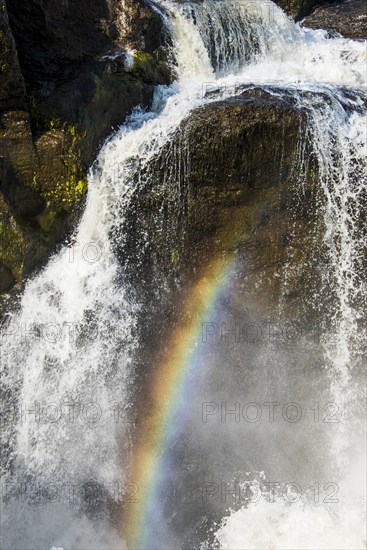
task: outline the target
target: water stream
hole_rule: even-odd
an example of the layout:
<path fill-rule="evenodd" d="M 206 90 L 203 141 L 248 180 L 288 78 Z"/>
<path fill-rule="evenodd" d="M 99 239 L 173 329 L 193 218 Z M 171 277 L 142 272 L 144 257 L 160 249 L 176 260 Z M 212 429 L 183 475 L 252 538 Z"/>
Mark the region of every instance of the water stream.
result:
<path fill-rule="evenodd" d="M 337 329 L 337 344 L 325 341 L 323 354 L 330 374 L 330 391 L 348 421 L 334 433 L 331 469 L 343 467 L 349 498 L 336 506 L 290 506 L 282 500 L 246 506 L 227 514 L 223 524 L 211 527 L 201 547 L 242 548 L 342 548 L 364 548 L 362 478 L 356 481 L 357 496 L 348 477 L 354 463 L 363 471 L 363 443 L 355 453 L 348 452 L 361 432 L 349 433 L 354 421 L 348 408 L 360 390 L 354 372 L 360 373 L 365 347 L 363 336 L 366 303 L 362 257 L 366 245 L 362 227 L 366 214 L 366 176 L 363 165 L 366 151 L 366 111 L 365 107 L 366 51 L 364 42 L 328 37 L 325 32 L 299 28 L 274 3 L 221 0 L 187 3 L 162 0 L 158 3 L 172 39 L 177 79 L 170 87 L 158 87 L 151 111 L 136 110 L 129 119 L 105 144 L 89 174 L 89 191 L 84 214 L 74 236 L 38 276 L 28 282 L 16 309 L 8 314 L 1 341 L 2 383 L 6 414 L 3 432 L 4 486 L 7 494 L 2 511 L 4 548 L 125 548 L 124 532 L 109 523 L 107 509 L 115 500 L 116 487 L 126 487 L 128 466 L 132 451 L 133 424 L 115 422 L 116 406 L 129 413 L 135 407 L 130 398 L 137 366 L 134 361 L 139 345 L 136 323 L 143 303 L 125 281 L 124 267 L 118 262 L 112 237 L 141 182 L 140 174 L 167 142 L 190 112 L 203 104 L 203 89 L 219 90 L 206 98 L 205 103 L 236 94 L 239 85 L 256 85 L 277 94 L 291 94 L 307 115 L 308 133 L 319 166 L 322 197 L 320 212 L 325 227 L 324 242 L 329 260 L 322 282 L 331 291 L 336 304 L 331 315 Z M 89 514 L 87 495 L 89 483 L 106 495 L 105 503 Z M 150 548 L 171 548 L 172 540 L 162 528 L 160 540 L 152 541 Z M 186 548 L 187 538 L 183 528 L 181 539 L 175 538 L 176 548 Z"/>

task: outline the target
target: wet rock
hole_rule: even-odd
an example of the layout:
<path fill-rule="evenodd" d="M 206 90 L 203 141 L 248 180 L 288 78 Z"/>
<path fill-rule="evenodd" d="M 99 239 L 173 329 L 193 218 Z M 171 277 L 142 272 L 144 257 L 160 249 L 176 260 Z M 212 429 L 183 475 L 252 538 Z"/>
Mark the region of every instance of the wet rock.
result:
<path fill-rule="evenodd" d="M 241 298 L 250 312 L 254 305 L 266 315 L 274 313 L 279 295 L 287 296 L 286 303 L 290 310 L 302 310 L 311 286 L 316 284 L 314 274 L 310 274 L 310 266 L 313 261 L 310 243 L 317 229 L 314 204 L 316 197 L 315 183 L 316 173 L 314 168 L 308 167 L 305 175 L 307 182 L 303 189 L 304 195 L 301 200 L 298 191 L 299 144 L 304 130 L 304 115 L 296 109 L 290 97 L 278 98 L 267 92 L 248 89 L 233 101 L 219 101 L 196 110 L 181 125 L 169 146 L 165 147 L 149 168 L 144 190 L 137 193 L 126 226 L 122 230 L 128 237 L 120 253 L 123 263 L 129 265 L 128 257 L 134 256 L 133 281 L 140 281 L 139 292 L 147 291 L 148 295 L 156 296 L 156 281 L 164 278 L 167 288 L 187 288 L 198 277 L 209 269 L 214 259 L 223 258 L 223 265 L 231 258 L 237 263 L 242 277 Z M 287 265 L 288 279 L 284 280 L 285 265 Z"/>
<path fill-rule="evenodd" d="M 12 27 L 27 91 L 31 96 L 33 113 L 38 122 L 45 119 L 60 120 L 70 125 L 76 125 L 82 137 L 83 161 L 86 167 L 93 161 L 99 144 L 117 125 L 121 124 L 134 107 L 139 104 L 148 105 L 152 99 L 154 84 L 165 84 L 170 81 L 171 75 L 159 51 L 164 41 L 164 32 L 161 18 L 156 10 L 143 0 L 123 2 L 100 0 L 93 2 L 69 0 L 61 5 L 54 0 L 31 0 L 25 7 L 20 0 L 15 0 L 8 6 L 10 23 Z M 126 50 L 142 51 L 131 68 L 125 65 Z M 142 54 L 149 57 L 141 62 Z"/>
<path fill-rule="evenodd" d="M 253 403 L 257 394 L 263 396 L 264 379 L 269 394 L 293 396 L 302 391 L 298 369 L 321 371 L 317 347 L 306 339 L 313 337 L 318 313 L 331 303 L 325 295 L 320 298 L 320 266 L 323 260 L 317 207 L 319 182 L 305 138 L 306 115 L 296 107 L 290 94 L 248 88 L 233 100 L 213 102 L 193 111 L 175 132 L 172 138 L 142 174 L 126 222 L 114 238 L 124 272 L 130 274 L 132 286 L 143 305 L 137 324 L 141 333 L 136 388 L 138 419 L 149 414 L 152 384 L 159 364 L 175 365 L 177 350 L 188 349 L 188 368 L 193 374 L 190 396 L 193 422 L 187 421 L 180 435 L 172 444 L 176 477 L 165 494 L 164 508 L 169 529 L 182 534 L 183 525 L 188 547 L 196 548 L 207 535 L 207 526 L 199 525 L 203 514 L 210 525 L 222 518 L 228 505 L 218 499 L 203 503 L 198 480 L 224 480 L 223 471 L 233 481 L 242 469 L 253 470 L 254 457 L 266 457 L 269 437 L 257 434 L 249 452 L 248 439 L 235 436 L 232 430 L 218 422 L 206 441 L 207 423 L 201 431 L 199 420 L 204 402 L 228 403 L 227 398 Z M 224 445 L 218 450 L 212 447 L 220 431 Z M 297 450 L 291 463 L 298 464 Z M 265 472 L 273 466 L 262 463 Z M 168 512 L 175 508 L 174 517 Z"/>
<path fill-rule="evenodd" d="M 340 34 L 344 37 L 355 39 L 367 39 L 367 9 L 365 0 L 343 0 L 345 1 L 317 6 L 311 14 L 302 21 L 302 26 L 317 29 L 327 29 L 331 35 Z"/>
<path fill-rule="evenodd" d="M 291 16 L 296 22 L 302 21 L 302 25 L 314 29 L 324 29 L 329 31 L 332 36 L 338 33 L 347 38 L 360 39 L 365 39 L 367 36 L 367 17 L 366 4 L 364 0 L 281 0 L 276 0 L 276 4 L 283 9 L 287 15 Z"/>
<path fill-rule="evenodd" d="M 295 21 L 299 21 L 305 17 L 306 15 L 310 14 L 315 5 L 321 3 L 316 0 L 276 0 L 275 3 L 288 15 L 292 17 Z"/>
<path fill-rule="evenodd" d="M 19 0 L 6 3 L 0 0 L 0 220 L 1 226 L 0 259 L 14 275 L 18 288 L 26 277 L 41 268 L 50 256 L 72 231 L 80 214 L 87 188 L 87 171 L 104 139 L 119 126 L 138 104 L 149 106 L 156 84 L 167 84 L 172 79 L 162 48 L 165 39 L 161 18 L 157 9 L 143 0 L 125 2 L 98 0 L 93 2 L 69 0 L 61 4 L 53 0 L 31 0 L 25 4 Z"/>
<path fill-rule="evenodd" d="M 12 272 L 9 268 L 0 261 L 0 292 L 5 292 L 11 289 L 14 285 L 16 281 Z"/>
<path fill-rule="evenodd" d="M 28 246 L 28 238 L 27 234 L 16 220 L 13 209 L 6 203 L 2 194 L 0 192 L 0 240 L 1 244 L 0 257 L 0 262 L 6 266 L 7 280 L 10 281 L 9 274 L 10 270 L 13 277 L 13 285 L 3 285 L 1 293 L 10 290 L 16 282 L 20 280 L 22 272 L 24 256 Z"/>
<path fill-rule="evenodd" d="M 143 49 L 151 53 L 161 45 L 162 22 L 157 12 L 144 0 L 128 0 L 122 3 L 116 1 L 96 0 L 91 3 L 87 0 L 67 0 L 61 4 L 56 0 L 29 0 L 26 5 L 20 0 L 12 0 L 8 5 L 10 20 L 18 50 L 20 63 L 28 89 L 35 89 L 64 83 L 79 75 L 81 68 L 91 61 L 119 47 L 126 48 Z"/>
<path fill-rule="evenodd" d="M 10 28 L 8 16 L 4 0 L 1 0 L 0 5 L 0 110 L 24 108 L 25 106 L 24 98 L 25 88 L 23 77 L 20 70 L 17 52 L 14 39 Z"/>
<path fill-rule="evenodd" d="M 145 82 L 140 78 L 128 72 L 105 74 L 96 71 L 94 72 L 86 72 L 76 79 L 62 85 L 50 96 L 46 98 L 41 98 L 38 104 L 38 109 L 44 118 L 52 120 L 56 117 L 70 125 L 75 127 L 81 138 L 81 153 L 84 166 L 88 166 L 94 160 L 97 151 L 104 138 L 120 125 L 137 104 L 149 105 L 153 96 L 154 86 L 152 82 Z"/>
<path fill-rule="evenodd" d="M 31 118 L 27 111 L 7 111 L 0 115 L 0 221 L 1 225 L 0 258 L 14 273 L 17 281 L 21 281 L 23 276 L 32 272 L 30 265 L 35 269 L 42 267 L 55 247 L 71 230 L 86 190 L 84 169 L 80 159 L 80 139 L 73 129 L 65 125 L 59 130 L 55 128 L 44 132 L 36 139 L 32 133 Z M 27 252 L 33 242 L 33 254 Z M 36 254 L 34 248 L 40 249 Z"/>

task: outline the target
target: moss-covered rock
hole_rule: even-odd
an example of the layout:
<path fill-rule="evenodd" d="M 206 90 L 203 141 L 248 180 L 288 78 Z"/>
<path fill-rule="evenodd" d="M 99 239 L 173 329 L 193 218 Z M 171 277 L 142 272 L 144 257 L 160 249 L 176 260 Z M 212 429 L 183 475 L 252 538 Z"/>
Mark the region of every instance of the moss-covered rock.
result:
<path fill-rule="evenodd" d="M 12 286 L 6 284 L 7 288 L 3 290 L 9 290 L 20 278 L 22 273 L 24 257 L 28 245 L 26 233 L 16 219 L 11 207 L 6 203 L 2 194 L 0 192 L 0 240 L 1 244 L 0 261 L 4 267 L 11 271 L 13 276 L 12 281 Z"/>
<path fill-rule="evenodd" d="M 13 287 L 15 283 L 15 279 L 13 274 L 11 270 L 5 265 L 0 261 L 0 293 L 5 292 L 9 290 Z"/>
<path fill-rule="evenodd" d="M 26 5 L 18 0 L 6 3 L 0 0 L 0 217 L 1 228 L 0 253 L 1 270 L 0 293 L 19 288 L 26 277 L 44 265 L 50 255 L 73 229 L 81 211 L 87 190 L 87 172 L 104 138 L 119 126 L 138 104 L 148 106 L 152 100 L 155 84 L 167 84 L 172 78 L 161 51 L 163 40 L 163 25 L 158 13 L 144 0 L 121 2 L 101 0 L 90 2 L 68 0 L 61 5 L 53 0 L 30 0 Z M 137 51 L 133 65 L 126 63 L 126 47 Z"/>
<path fill-rule="evenodd" d="M 0 153 L 1 157 L 0 188 L 0 262 L 13 273 L 13 286 L 22 281 L 23 276 L 42 266 L 56 246 L 72 227 L 80 205 L 87 190 L 85 169 L 81 163 L 80 136 L 75 129 L 64 124 L 59 127 L 57 122 L 47 123 L 53 128 L 39 134 L 37 138 L 33 136 L 29 114 L 24 111 L 8 111 L 0 116 Z M 10 283 L 2 286 L 9 290 Z"/>
<path fill-rule="evenodd" d="M 159 59 L 159 52 L 154 56 L 148 52 L 140 51 L 136 51 L 133 56 L 133 64 L 130 70 L 132 74 L 139 76 L 144 81 L 154 83 L 161 82 L 159 83 L 169 84 L 172 77 L 171 72 L 166 62 Z"/>

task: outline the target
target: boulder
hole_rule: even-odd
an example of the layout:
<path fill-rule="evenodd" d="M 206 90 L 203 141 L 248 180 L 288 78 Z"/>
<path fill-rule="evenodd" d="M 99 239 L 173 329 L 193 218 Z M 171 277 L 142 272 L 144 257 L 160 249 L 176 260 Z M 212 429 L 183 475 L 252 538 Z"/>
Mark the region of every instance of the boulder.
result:
<path fill-rule="evenodd" d="M 230 257 L 237 263 L 242 279 L 241 299 L 250 313 L 252 305 L 265 316 L 275 314 L 279 296 L 286 296 L 284 303 L 293 315 L 301 314 L 305 306 L 305 300 L 314 292 L 317 285 L 315 274 L 309 272 L 316 260 L 310 244 L 317 229 L 315 201 L 317 193 L 315 184 L 316 170 L 306 158 L 305 183 L 301 199 L 298 188 L 299 145 L 305 122 L 304 115 L 295 106 L 291 97 L 285 94 L 282 99 L 259 89 L 246 89 L 234 100 L 215 102 L 194 111 L 175 133 L 172 141 L 165 147 L 143 175 L 146 179 L 145 186 L 137 192 L 125 226 L 121 230 L 124 234 L 124 247 L 117 238 L 119 254 L 124 265 L 132 266 L 132 281 L 139 284 L 139 292 L 155 297 L 160 308 L 162 296 L 157 297 L 156 281 L 163 278 L 172 293 L 176 287 L 186 289 L 206 271 L 214 259 L 223 258 L 223 265 Z M 286 264 L 288 273 L 287 282 L 283 276 Z M 180 301 L 176 295 L 171 302 Z M 130 254 L 134 261 L 129 261 Z"/>
<path fill-rule="evenodd" d="M 202 480 L 232 487 L 235 479 L 245 479 L 245 473 L 264 470 L 271 479 L 300 479 L 298 463 L 306 464 L 304 475 L 309 476 L 310 454 L 304 452 L 304 434 L 298 438 L 294 430 L 280 428 L 279 437 L 288 452 L 283 471 L 269 448 L 275 426 L 233 421 L 230 426 L 220 415 L 210 425 L 202 417 L 203 404 L 214 403 L 232 410 L 235 403 L 263 403 L 266 387 L 266 402 L 310 401 L 324 391 L 326 377 L 322 361 L 323 348 L 317 341 L 317 321 L 330 308 L 331 301 L 319 279 L 325 260 L 322 244 L 322 220 L 318 219 L 320 192 L 318 174 L 306 137 L 306 114 L 296 106 L 290 93 L 248 87 L 231 100 L 208 103 L 190 113 L 163 148 L 139 176 L 139 183 L 125 222 L 115 236 L 116 251 L 142 305 L 138 322 L 141 345 L 135 362 L 137 371 L 134 386 L 137 425 L 150 425 L 151 412 L 161 396 L 154 392 L 160 365 L 175 372 L 178 361 L 188 381 L 182 394 L 182 423 L 170 444 L 169 470 L 161 503 L 164 519 L 164 529 L 173 534 L 173 548 L 184 532 L 186 546 L 196 549 L 207 536 L 208 530 L 237 502 L 214 498 L 203 501 Z M 314 429 L 311 439 L 319 450 L 323 437 Z M 304 379 L 311 380 L 305 389 Z"/>
<path fill-rule="evenodd" d="M 340 2 L 324 4 L 316 7 L 313 12 L 302 21 L 302 26 L 317 29 L 326 29 L 332 35 L 339 34 L 346 38 L 359 39 L 367 39 L 367 9 L 365 0 L 345 0 Z"/>
<path fill-rule="evenodd" d="M 331 35 L 340 34 L 344 37 L 355 39 L 367 39 L 367 13 L 365 0 L 276 0 L 276 4 L 283 9 L 283 11 L 297 22 L 302 21 L 301 25 L 315 29 L 324 29 L 329 31 Z"/>
<path fill-rule="evenodd" d="M 316 0 L 275 0 L 275 2 L 285 13 L 291 17 L 296 21 L 300 21 L 302 19 L 311 12 L 315 5 L 321 3 Z"/>

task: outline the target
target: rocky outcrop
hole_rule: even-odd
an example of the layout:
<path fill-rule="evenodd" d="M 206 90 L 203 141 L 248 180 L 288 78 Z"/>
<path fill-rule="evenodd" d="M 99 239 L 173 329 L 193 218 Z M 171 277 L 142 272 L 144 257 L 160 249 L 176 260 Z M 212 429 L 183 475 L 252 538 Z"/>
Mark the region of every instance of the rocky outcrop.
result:
<path fill-rule="evenodd" d="M 297 22 L 302 21 L 302 25 L 314 29 L 326 29 L 331 35 L 340 34 L 346 38 L 361 39 L 367 39 L 367 13 L 365 0 L 276 0 L 276 4 L 280 7 Z"/>
<path fill-rule="evenodd" d="M 161 17 L 143 0 L 126 2 L 99 0 L 94 2 L 69 0 L 61 5 L 54 0 L 31 0 L 25 7 L 20 0 L 14 0 L 9 5 L 9 17 L 18 50 L 19 60 L 28 93 L 32 95 L 38 115 L 43 118 L 60 119 L 70 125 L 76 125 L 82 138 L 82 159 L 87 166 L 93 160 L 98 144 L 114 126 L 120 124 L 133 107 L 140 103 L 148 104 L 152 96 L 154 84 L 167 83 L 171 77 L 159 50 L 163 42 L 163 30 Z M 137 50 L 137 57 L 130 62 L 131 67 L 127 71 L 126 50 Z M 144 51 L 144 64 L 141 55 L 139 51 Z"/>
<path fill-rule="evenodd" d="M 248 89 L 234 100 L 214 103 L 194 111 L 179 129 L 173 139 L 149 168 L 145 188 L 136 195 L 133 208 L 122 232 L 129 234 L 124 249 L 119 251 L 124 265 L 130 265 L 129 256 L 134 257 L 133 281 L 141 281 L 140 293 L 156 296 L 156 281 L 163 278 L 167 283 L 162 286 L 173 290 L 177 285 L 186 292 L 188 287 L 207 270 L 214 259 L 223 258 L 223 264 L 232 258 L 242 275 L 242 298 L 250 313 L 253 303 L 264 316 L 273 314 L 278 306 L 273 296 L 286 296 L 285 303 L 289 311 L 301 313 L 305 306 L 306 297 L 317 291 L 309 286 L 317 285 L 314 274 L 310 275 L 310 267 L 317 259 L 312 255 L 310 243 L 317 228 L 315 217 L 316 172 L 310 161 L 305 170 L 306 182 L 301 199 L 298 188 L 299 164 L 299 146 L 304 128 L 304 116 L 295 107 L 290 97 L 278 98 L 264 91 Z M 281 276 L 287 264 L 287 281 Z"/>
<path fill-rule="evenodd" d="M 92 2 L 85 0 L 67 0 L 61 3 L 54 0 L 30 0 L 25 4 L 20 0 L 12 0 L 8 5 L 10 22 L 16 41 L 21 65 L 28 89 L 41 89 L 45 93 L 52 91 L 52 86 L 58 85 L 79 75 L 81 69 L 89 62 L 117 48 L 143 50 L 152 53 L 162 44 L 162 24 L 158 13 L 152 10 L 144 0 L 127 0 L 123 2 L 103 0 L 96 0 Z"/>
<path fill-rule="evenodd" d="M 286 14 L 292 17 L 295 21 L 299 21 L 305 17 L 306 15 L 310 14 L 315 5 L 321 3 L 316 0 L 276 0 L 275 3 L 284 10 Z"/>
<path fill-rule="evenodd" d="M 70 0 L 60 3 L 53 0 L 31 0 L 25 4 L 17 0 L 6 3 L 1 0 L 0 11 L 0 208 L 0 293 L 19 287 L 25 277 L 41 267 L 58 244 L 62 242 L 75 225 L 87 188 L 86 173 L 103 139 L 139 104 L 148 105 L 152 99 L 155 84 L 169 83 L 171 77 L 161 47 L 164 41 L 164 32 L 159 14 L 144 1 L 127 0 L 123 3 L 117 1 L 97 0 L 93 2 Z"/>
<path fill-rule="evenodd" d="M 345 0 L 341 2 L 327 4 L 316 7 L 312 14 L 305 18 L 302 23 L 303 26 L 315 29 L 326 29 L 332 35 L 338 33 L 347 38 L 358 39 L 367 39 L 367 9 L 365 0 Z"/>
<path fill-rule="evenodd" d="M 267 380 L 267 395 L 280 400 L 280 395 L 297 395 L 299 369 L 322 369 L 314 340 L 308 347 L 318 315 L 330 302 L 325 294 L 321 298 L 320 267 L 324 260 L 320 236 L 321 222 L 317 217 L 318 177 L 306 139 L 306 115 L 296 107 L 290 95 L 248 88 L 233 100 L 212 102 L 192 112 L 143 174 L 126 222 L 116 237 L 116 246 L 125 270 L 131 275 L 131 283 L 143 305 L 137 325 L 141 333 L 136 386 L 137 422 L 151 413 L 152 381 L 160 364 L 175 365 L 183 346 L 187 355 L 192 385 L 187 393 L 193 420 L 184 420 L 181 435 L 172 442 L 176 478 L 165 494 L 165 511 L 169 528 L 180 533 L 184 524 L 189 547 L 197 548 L 207 535 L 208 527 L 222 517 L 228 504 L 217 498 L 203 504 L 197 480 L 222 480 L 224 471 L 232 481 L 243 468 L 252 470 L 253 456 L 270 456 L 264 450 L 271 435 L 254 437 L 257 446 L 249 451 L 248 439 L 234 438 L 232 428 L 218 422 L 207 440 L 206 424 L 200 429 L 202 404 L 206 402 L 253 402 L 255 395 L 263 396 L 263 380 Z M 219 449 L 212 447 L 218 435 L 226 444 Z M 232 333 L 220 340 L 219 331 Z M 207 324 L 212 335 L 204 338 Z M 272 464 L 263 464 L 266 472 Z M 207 309 L 202 313 L 203 300 Z"/>

